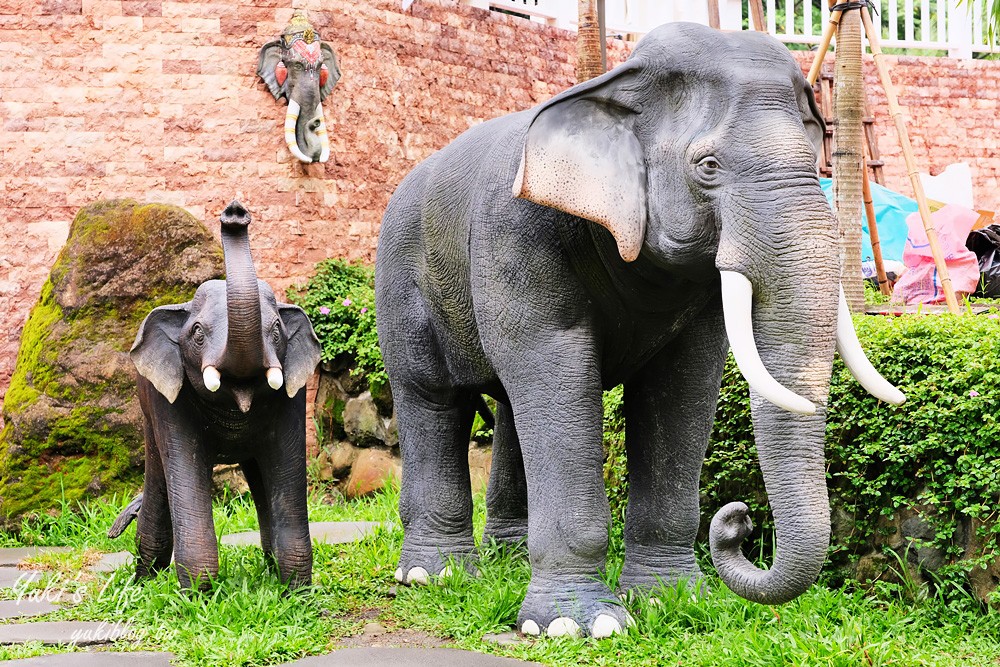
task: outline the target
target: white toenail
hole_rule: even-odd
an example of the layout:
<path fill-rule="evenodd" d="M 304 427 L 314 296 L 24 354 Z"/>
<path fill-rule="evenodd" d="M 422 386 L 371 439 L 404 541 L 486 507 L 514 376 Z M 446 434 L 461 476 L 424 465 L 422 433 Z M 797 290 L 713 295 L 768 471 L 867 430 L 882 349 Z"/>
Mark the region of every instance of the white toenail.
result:
<path fill-rule="evenodd" d="M 622 627 L 618 620 L 611 616 L 606 614 L 602 614 L 597 617 L 591 629 L 591 636 L 599 639 L 608 637 L 622 632 Z"/>
<path fill-rule="evenodd" d="M 401 568 L 397 568 L 394 574 L 394 579 L 398 582 L 402 583 L 403 581 L 403 573 Z"/>
<path fill-rule="evenodd" d="M 421 567 L 414 567 L 409 570 L 407 574 L 407 581 L 409 584 L 426 585 L 428 582 L 428 574 L 427 570 Z"/>
<path fill-rule="evenodd" d="M 655 597 L 650 597 L 649 600 L 649 604 L 656 606 L 662 606 L 662 602 L 659 598 Z"/>
<path fill-rule="evenodd" d="M 546 632 L 549 637 L 572 636 L 576 637 L 580 635 L 580 626 L 573 619 L 566 617 L 559 617 L 549 624 Z"/>
<path fill-rule="evenodd" d="M 526 620 L 521 627 L 521 632 L 526 635 L 536 636 L 540 635 L 540 629 L 538 625 L 535 621 L 531 620 Z"/>
<path fill-rule="evenodd" d="M 439 575 L 441 577 L 447 577 L 452 575 L 453 571 L 451 567 L 452 566 L 445 566 L 441 571 Z"/>
<path fill-rule="evenodd" d="M 626 626 L 629 627 L 635 627 L 636 623 L 635 619 L 630 613 L 626 612 Z"/>

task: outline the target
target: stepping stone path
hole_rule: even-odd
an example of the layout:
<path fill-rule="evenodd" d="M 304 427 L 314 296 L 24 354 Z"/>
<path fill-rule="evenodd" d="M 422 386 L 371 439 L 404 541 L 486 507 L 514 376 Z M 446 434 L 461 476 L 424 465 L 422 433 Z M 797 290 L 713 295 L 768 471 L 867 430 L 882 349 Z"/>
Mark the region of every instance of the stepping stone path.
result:
<path fill-rule="evenodd" d="M 353 648 L 340 650 L 327 655 L 310 657 L 287 663 L 288 667 L 382 667 L 389 665 L 396 667 L 543 667 L 538 663 L 532 663 L 455 649 L 379 648 Z"/>
<path fill-rule="evenodd" d="M 454 649 L 428 648 L 379 648 L 344 648 L 327 655 L 306 658 L 286 664 L 299 667 L 432 667 L 542 667 L 537 664 Z M 127 625 L 99 622 L 51 621 L 26 623 L 0 623 L 0 644 L 19 644 L 34 641 L 49 645 L 66 645 L 86 646 L 112 642 L 130 636 L 131 628 Z M 13 667 L 125 667 L 134 665 L 165 667 L 171 665 L 172 654 L 143 652 L 119 653 L 95 651 L 51 655 L 4 662 Z M 373 522 L 318 522 L 310 524 L 310 533 L 313 540 L 330 544 L 341 544 L 362 540 L 384 524 Z M 13 549 L 0 549 L 0 588 L 13 586 L 21 576 L 37 579 L 41 573 L 15 568 L 19 562 L 46 552 L 65 552 L 71 549 L 59 547 L 29 547 Z M 20 601 L 0 601 L 0 620 L 47 613 L 60 607 L 48 601 L 24 599 Z M 128 551 L 104 555 L 98 562 L 88 568 L 94 572 L 110 572 L 132 563 L 133 557 Z M 222 543 L 230 545 L 259 545 L 260 533 L 253 531 L 222 536 Z"/>
<path fill-rule="evenodd" d="M 41 576 L 41 572 L 32 570 L 25 570 L 14 567 L 0 567 L 0 589 L 13 587 L 19 583 L 29 583 L 35 581 Z"/>
<path fill-rule="evenodd" d="M 64 553 L 72 550 L 66 547 L 19 547 L 17 548 L 6 548 L 0 549 L 0 566 L 15 566 L 24 559 L 33 558 L 46 553 Z"/>
<path fill-rule="evenodd" d="M 342 544 L 358 541 L 368 536 L 383 524 L 376 522 L 314 522 L 309 524 L 312 540 L 329 544 Z M 228 545 L 260 545 L 260 534 L 256 531 L 250 531 L 221 536 L 221 543 Z"/>
<path fill-rule="evenodd" d="M 137 652 L 127 653 L 102 652 L 75 652 L 7 661 L 1 663 L 9 667 L 159 667 L 170 667 L 173 655 L 169 653 Z"/>

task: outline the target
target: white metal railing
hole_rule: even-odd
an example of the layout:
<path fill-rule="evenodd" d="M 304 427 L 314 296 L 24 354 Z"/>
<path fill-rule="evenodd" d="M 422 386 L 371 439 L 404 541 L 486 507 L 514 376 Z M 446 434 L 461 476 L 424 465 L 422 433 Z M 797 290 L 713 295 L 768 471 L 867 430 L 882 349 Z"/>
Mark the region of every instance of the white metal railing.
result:
<path fill-rule="evenodd" d="M 961 4 L 956 0 L 873 0 L 878 14 L 872 18 L 882 27 L 882 46 L 891 49 L 902 49 L 930 55 L 943 54 L 960 58 L 972 58 L 975 53 L 1000 52 L 1000 45 L 988 46 L 986 22 L 983 5 L 979 0 L 967 0 Z M 663 23 L 684 20 L 708 24 L 708 1 L 694 0 L 606 0 L 608 34 L 644 33 Z M 768 31 L 785 43 L 810 45 L 819 44 L 830 15 L 827 0 L 764 0 Z M 533 20 L 575 30 L 578 13 L 577 0 L 461 0 L 466 4 L 480 7 L 501 9 L 524 15 Z M 722 29 L 739 30 L 750 24 L 748 0 L 719 0 Z"/>

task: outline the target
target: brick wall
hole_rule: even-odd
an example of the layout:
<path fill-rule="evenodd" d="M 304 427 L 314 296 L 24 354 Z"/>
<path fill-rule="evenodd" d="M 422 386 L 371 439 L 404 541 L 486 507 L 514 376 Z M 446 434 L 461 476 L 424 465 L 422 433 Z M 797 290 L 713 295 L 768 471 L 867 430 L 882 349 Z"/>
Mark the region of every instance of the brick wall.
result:
<path fill-rule="evenodd" d="M 455 0 L 417 0 L 405 14 L 398 0 L 258 0 L 249 4 L 155 0 L 0 0 L 0 313 L 0 398 L 12 372 L 21 329 L 77 208 L 98 198 L 125 197 L 182 205 L 215 229 L 218 212 L 239 193 L 256 215 L 252 243 L 260 275 L 279 290 L 306 277 L 317 260 L 335 255 L 372 261 L 380 216 L 394 187 L 414 164 L 477 122 L 539 103 L 573 83 L 574 35 L 561 30 L 459 5 Z M 892 66 L 914 120 L 914 143 L 921 163 L 936 171 L 959 159 L 972 161 L 980 206 L 1000 208 L 997 102 L 1000 89 L 1000 64 L 905 58 Z M 309 10 L 312 22 L 337 53 L 344 76 L 324 104 L 332 151 L 328 164 L 304 166 L 292 160 L 280 133 L 286 107 L 275 102 L 254 73 L 259 47 L 276 36 L 298 8 Z M 903 186 L 905 175 L 880 95 L 874 95 L 890 185 Z M 618 42 L 612 50 L 612 63 L 620 61 L 627 50 Z"/>

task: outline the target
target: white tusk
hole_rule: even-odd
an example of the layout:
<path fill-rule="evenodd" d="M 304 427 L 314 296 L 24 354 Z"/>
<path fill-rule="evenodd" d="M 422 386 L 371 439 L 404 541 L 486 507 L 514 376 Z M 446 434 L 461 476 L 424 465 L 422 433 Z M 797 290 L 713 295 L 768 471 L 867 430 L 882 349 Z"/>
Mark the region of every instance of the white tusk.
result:
<path fill-rule="evenodd" d="M 214 392 L 218 391 L 221 385 L 221 374 L 214 366 L 207 366 L 203 371 L 203 380 L 206 387 L 210 392 Z"/>
<path fill-rule="evenodd" d="M 902 405 L 905 401 L 905 395 L 897 388 L 890 383 L 874 368 L 864 352 L 857 335 L 842 286 L 839 295 L 836 348 L 849 371 L 867 391 L 877 398 L 893 405 Z"/>
<path fill-rule="evenodd" d="M 729 271 L 721 271 L 724 316 L 726 331 L 735 360 L 740 371 L 751 387 L 766 400 L 783 409 L 800 414 L 815 414 L 816 408 L 812 402 L 786 388 L 770 375 L 759 356 L 754 337 L 752 325 L 752 307 L 753 287 L 749 280 L 740 273 Z"/>
<path fill-rule="evenodd" d="M 266 371 L 266 376 L 268 384 L 273 390 L 278 390 L 284 383 L 283 375 L 281 369 L 277 368 L 271 368 Z"/>
<path fill-rule="evenodd" d="M 289 100 L 288 108 L 286 114 L 284 129 L 286 143 L 291 153 L 300 161 L 307 164 L 312 163 L 311 159 L 304 155 L 297 145 L 295 131 L 300 109 L 300 105 L 295 100 Z"/>
<path fill-rule="evenodd" d="M 317 113 L 320 123 L 316 131 L 321 143 L 321 154 L 318 162 L 323 163 L 327 162 L 330 155 L 330 144 L 323 115 L 322 105 L 317 105 Z"/>

